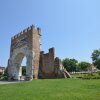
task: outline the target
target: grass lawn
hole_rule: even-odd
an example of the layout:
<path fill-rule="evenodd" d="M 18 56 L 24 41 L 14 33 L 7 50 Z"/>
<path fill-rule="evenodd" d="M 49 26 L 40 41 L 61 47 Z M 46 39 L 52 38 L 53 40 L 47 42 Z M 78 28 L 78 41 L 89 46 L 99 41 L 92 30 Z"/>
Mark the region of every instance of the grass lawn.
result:
<path fill-rule="evenodd" d="M 0 85 L 0 100 L 100 100 L 100 80 L 90 80 L 74 79 L 46 79 L 44 80 L 34 80 L 29 82 L 25 82 L 12 84 Z"/>

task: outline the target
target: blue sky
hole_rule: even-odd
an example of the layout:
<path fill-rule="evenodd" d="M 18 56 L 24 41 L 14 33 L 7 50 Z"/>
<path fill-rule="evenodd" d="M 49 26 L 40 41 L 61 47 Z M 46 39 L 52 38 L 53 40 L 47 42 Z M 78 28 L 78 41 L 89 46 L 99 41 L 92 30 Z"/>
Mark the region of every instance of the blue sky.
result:
<path fill-rule="evenodd" d="M 100 49 L 100 0 L 0 0 L 0 65 L 5 66 L 7 65 L 7 61 L 9 57 L 10 53 L 10 40 L 12 36 L 21 31 L 32 24 L 36 25 L 34 26 L 39 26 L 42 30 L 42 50 L 46 51 L 47 52 L 50 47 L 55 47 L 56 51 L 56 56 L 58 56 L 62 59 L 67 57 L 70 58 L 74 58 L 80 61 L 87 61 L 91 62 L 91 53 L 92 53 L 94 49 Z"/>

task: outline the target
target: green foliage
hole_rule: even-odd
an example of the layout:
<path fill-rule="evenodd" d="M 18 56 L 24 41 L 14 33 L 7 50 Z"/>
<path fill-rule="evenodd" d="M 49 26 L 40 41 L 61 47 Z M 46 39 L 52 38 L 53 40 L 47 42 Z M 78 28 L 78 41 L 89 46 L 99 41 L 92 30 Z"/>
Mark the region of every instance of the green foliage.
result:
<path fill-rule="evenodd" d="M 0 76 L 0 80 L 7 80 L 8 79 L 7 76 L 1 75 Z"/>
<path fill-rule="evenodd" d="M 76 69 L 78 61 L 75 59 L 71 59 L 67 58 L 62 61 L 63 65 L 67 70 L 67 71 L 71 72 L 76 71 Z"/>
<path fill-rule="evenodd" d="M 100 76 L 98 75 L 92 74 L 94 73 L 88 73 L 90 74 L 86 74 L 81 78 L 84 79 L 100 79 Z"/>
<path fill-rule="evenodd" d="M 0 77 L 2 74 L 2 72 L 0 72 Z"/>
<path fill-rule="evenodd" d="M 90 69 L 91 65 L 91 64 L 87 62 L 80 62 L 78 65 L 78 69 L 81 71 L 87 71 L 89 67 Z"/>
<path fill-rule="evenodd" d="M 79 73 L 73 74 L 70 75 L 74 78 L 89 79 L 100 79 L 100 77 L 99 72 L 95 73 L 83 73 L 77 74 Z"/>
<path fill-rule="evenodd" d="M 4 72 L 4 76 L 8 76 L 8 68 L 7 66 Z"/>
<path fill-rule="evenodd" d="M 98 50 L 94 50 L 91 56 L 93 63 L 99 70 L 100 68 L 100 49 Z"/>
<path fill-rule="evenodd" d="M 100 76 L 100 71 L 98 71 L 98 75 Z"/>
<path fill-rule="evenodd" d="M 8 79 L 7 76 L 8 75 L 7 72 L 7 68 L 6 68 L 3 75 L 1 72 L 0 76 L 0 80 L 7 80 Z"/>
<path fill-rule="evenodd" d="M 25 76 L 26 76 L 26 66 L 22 66 L 22 75 Z"/>

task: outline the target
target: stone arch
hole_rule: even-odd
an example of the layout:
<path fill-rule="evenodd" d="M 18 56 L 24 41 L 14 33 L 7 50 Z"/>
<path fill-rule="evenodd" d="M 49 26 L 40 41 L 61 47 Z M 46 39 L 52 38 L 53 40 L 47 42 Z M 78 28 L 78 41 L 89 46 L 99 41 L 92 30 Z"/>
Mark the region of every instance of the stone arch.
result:
<path fill-rule="evenodd" d="M 10 65 L 12 70 L 11 74 L 12 72 L 12 77 L 16 80 L 20 80 L 20 78 L 22 75 L 21 64 L 24 57 L 26 57 L 27 61 L 26 62 L 26 67 L 27 65 L 26 70 L 26 76 L 27 80 L 28 78 L 32 79 L 33 77 L 33 59 L 32 54 L 30 50 L 25 48 L 21 48 L 18 50 L 17 48 L 17 51 L 15 50 L 12 55 L 12 58 L 10 59 L 11 61 L 11 65 Z"/>
<path fill-rule="evenodd" d="M 13 71 L 13 75 L 14 79 L 16 79 L 20 80 L 20 78 L 22 75 L 21 63 L 24 57 L 24 54 L 23 53 L 19 53 L 14 59 L 13 62 L 13 66 L 14 64 L 13 68 L 14 70 Z"/>
<path fill-rule="evenodd" d="M 22 75 L 22 69 L 21 64 L 24 57 L 26 57 L 26 77 L 28 77 L 32 78 L 33 75 L 32 70 L 29 69 L 33 69 L 29 67 L 32 67 L 30 61 L 29 63 L 30 59 L 29 61 L 30 58 L 26 56 L 22 53 L 19 53 L 15 58 L 13 62 L 14 66 L 13 65 L 14 69 L 13 71 L 14 75 L 14 78 L 20 80 L 20 78 Z M 31 70 L 31 74 L 29 73 Z"/>
<path fill-rule="evenodd" d="M 40 33 L 40 29 L 38 28 L 34 28 L 33 24 L 32 26 L 26 29 L 22 32 L 21 32 L 13 37 L 12 36 L 11 42 L 10 57 L 8 61 L 8 77 L 10 81 L 12 77 L 16 80 L 20 80 L 21 72 L 20 66 L 21 66 L 22 59 L 25 57 L 27 58 L 27 67 L 26 67 L 27 69 L 26 70 L 27 80 L 30 80 L 34 78 L 37 79 L 38 77 L 39 64 L 40 50 L 40 35 L 41 37 Z"/>

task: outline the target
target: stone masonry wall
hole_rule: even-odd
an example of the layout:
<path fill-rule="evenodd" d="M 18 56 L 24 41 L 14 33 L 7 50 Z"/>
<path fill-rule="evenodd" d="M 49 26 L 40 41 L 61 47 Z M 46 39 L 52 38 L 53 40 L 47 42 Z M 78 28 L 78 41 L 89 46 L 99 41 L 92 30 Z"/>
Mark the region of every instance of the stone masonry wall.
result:
<path fill-rule="evenodd" d="M 40 69 L 38 70 L 40 70 L 39 75 L 40 77 L 45 78 L 50 78 L 54 77 L 54 63 L 55 53 L 54 55 L 55 51 L 54 53 L 54 48 L 50 48 L 49 51 L 49 53 L 44 54 L 43 50 L 40 55 L 40 64 L 39 65 Z"/>
<path fill-rule="evenodd" d="M 50 48 L 48 53 L 44 54 L 44 51 L 41 52 L 40 55 L 39 70 L 39 78 L 71 78 L 70 74 L 68 73 L 66 69 L 64 69 L 64 65 L 63 67 L 61 60 L 57 57 L 55 59 L 55 52 L 54 48 Z"/>

